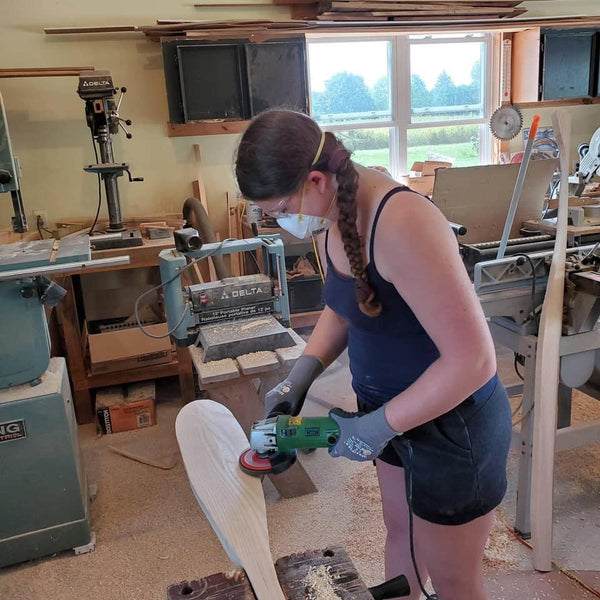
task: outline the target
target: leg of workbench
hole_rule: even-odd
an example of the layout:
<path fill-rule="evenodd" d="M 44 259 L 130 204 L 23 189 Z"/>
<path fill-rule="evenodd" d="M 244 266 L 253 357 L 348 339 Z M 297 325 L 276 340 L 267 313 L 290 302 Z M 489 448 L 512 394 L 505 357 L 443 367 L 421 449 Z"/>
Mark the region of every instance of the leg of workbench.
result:
<path fill-rule="evenodd" d="M 569 387 L 559 382 L 558 395 L 558 407 L 557 428 L 560 429 L 568 427 L 571 425 L 572 397 L 572 388 Z"/>
<path fill-rule="evenodd" d="M 518 474 L 516 508 L 515 529 L 523 538 L 528 539 L 531 534 L 530 509 L 531 499 L 531 480 L 534 410 L 533 403 L 534 399 L 536 355 L 534 347 L 530 355 L 526 357 L 521 414 L 519 450 L 520 454 Z"/>
<path fill-rule="evenodd" d="M 194 385 L 195 385 L 192 363 L 188 347 L 182 347 L 176 346 L 176 350 L 178 365 L 178 373 L 181 397 L 183 405 L 195 399 Z"/>
<path fill-rule="evenodd" d="M 84 359 L 85 351 L 83 345 L 76 307 L 72 277 L 68 275 L 60 276 L 54 280 L 66 290 L 66 295 L 56 306 L 57 316 L 62 328 L 67 364 L 73 392 L 74 404 L 78 424 L 91 423 L 94 418 L 92 407 L 91 397 L 87 384 L 87 379 Z"/>

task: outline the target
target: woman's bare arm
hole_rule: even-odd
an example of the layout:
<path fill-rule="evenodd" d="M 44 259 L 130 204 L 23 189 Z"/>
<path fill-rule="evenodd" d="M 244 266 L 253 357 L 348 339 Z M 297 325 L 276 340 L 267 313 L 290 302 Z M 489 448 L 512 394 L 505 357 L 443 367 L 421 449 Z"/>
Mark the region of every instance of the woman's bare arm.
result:
<path fill-rule="evenodd" d="M 382 276 L 393 284 L 411 308 L 439 350 L 440 356 L 409 388 L 390 401 L 386 407 L 386 416 L 391 426 L 398 431 L 406 431 L 435 418 L 453 408 L 488 381 L 496 371 L 495 351 L 484 314 L 460 257 L 455 237 L 442 213 L 425 198 L 407 191 L 405 197 L 387 205 L 377 228 L 374 253 L 375 261 Z"/>

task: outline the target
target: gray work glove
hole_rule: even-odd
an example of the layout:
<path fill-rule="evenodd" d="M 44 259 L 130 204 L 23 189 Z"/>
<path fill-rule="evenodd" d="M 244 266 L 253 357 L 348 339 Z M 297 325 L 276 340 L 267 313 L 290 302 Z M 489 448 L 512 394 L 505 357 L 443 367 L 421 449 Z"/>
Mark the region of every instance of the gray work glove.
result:
<path fill-rule="evenodd" d="M 332 409 L 328 414 L 340 426 L 340 436 L 336 444 L 329 449 L 330 455 L 334 457 L 343 456 L 351 460 L 360 461 L 372 461 L 380 454 L 391 439 L 402 434 L 391 428 L 385 415 L 384 405 L 378 409 L 367 414 L 346 412 L 338 408 Z"/>
<path fill-rule="evenodd" d="M 265 394 L 265 417 L 267 418 L 283 414 L 297 416 L 302 408 L 308 390 L 313 382 L 324 370 L 324 364 L 314 356 L 302 354 L 296 362 L 285 380 Z"/>

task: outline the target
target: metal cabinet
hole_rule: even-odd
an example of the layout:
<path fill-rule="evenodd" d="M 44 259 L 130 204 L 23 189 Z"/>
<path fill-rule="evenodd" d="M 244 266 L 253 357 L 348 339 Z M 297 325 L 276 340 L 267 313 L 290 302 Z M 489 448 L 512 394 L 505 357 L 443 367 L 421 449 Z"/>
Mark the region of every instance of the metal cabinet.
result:
<path fill-rule="evenodd" d="M 543 30 L 541 38 L 540 100 L 547 100 L 573 98 L 600 95 L 598 76 L 600 31 L 591 30 Z"/>

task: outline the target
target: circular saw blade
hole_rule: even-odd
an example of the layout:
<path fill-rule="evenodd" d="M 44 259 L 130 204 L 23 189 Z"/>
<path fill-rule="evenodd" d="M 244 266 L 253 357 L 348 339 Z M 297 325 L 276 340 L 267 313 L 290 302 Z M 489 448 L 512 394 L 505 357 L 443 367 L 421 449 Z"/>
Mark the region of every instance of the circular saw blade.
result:
<path fill-rule="evenodd" d="M 507 105 L 499 108 L 493 113 L 490 119 L 490 128 L 492 133 L 497 139 L 504 140 L 509 140 L 514 138 L 521 130 L 523 123 L 522 115 L 519 109 L 513 105 Z"/>

